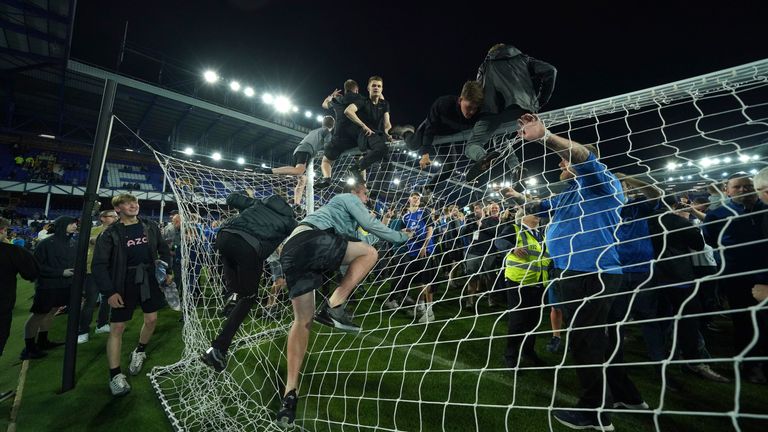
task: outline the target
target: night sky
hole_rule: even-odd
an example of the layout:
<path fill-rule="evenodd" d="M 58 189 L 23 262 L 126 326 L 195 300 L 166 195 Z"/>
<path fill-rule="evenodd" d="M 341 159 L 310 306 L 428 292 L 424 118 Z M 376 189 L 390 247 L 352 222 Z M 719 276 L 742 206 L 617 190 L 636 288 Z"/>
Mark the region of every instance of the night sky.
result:
<path fill-rule="evenodd" d="M 545 111 L 640 89 L 768 57 L 767 10 L 757 2 L 719 2 L 717 8 L 705 8 L 700 1 L 682 5 L 630 1 L 606 3 L 602 6 L 586 6 L 580 2 L 455 2 L 460 6 L 445 6 L 447 2 L 350 1 L 243 0 L 127 1 L 105 5 L 103 1 L 79 0 L 71 56 L 113 70 L 126 19 L 129 23 L 128 42 L 162 54 L 190 70 L 217 69 L 223 78 L 236 78 L 258 92 L 287 93 L 299 107 L 318 111 L 321 100 L 348 77 L 364 84 L 371 74 L 384 76 L 384 94 L 391 104 L 393 124 L 420 122 L 435 97 L 457 93 L 465 80 L 474 78 L 488 48 L 498 42 L 511 43 L 529 55 L 554 64 L 559 72 L 555 93 Z M 153 81 L 157 66 L 128 55 L 125 72 Z"/>

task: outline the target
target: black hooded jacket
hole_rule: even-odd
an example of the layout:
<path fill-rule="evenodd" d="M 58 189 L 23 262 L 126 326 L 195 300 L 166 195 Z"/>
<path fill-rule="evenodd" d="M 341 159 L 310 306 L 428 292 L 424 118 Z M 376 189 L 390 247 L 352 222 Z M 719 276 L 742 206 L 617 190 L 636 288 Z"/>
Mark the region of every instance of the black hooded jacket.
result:
<path fill-rule="evenodd" d="M 233 193 L 227 197 L 227 204 L 239 210 L 239 214 L 223 223 L 220 230 L 241 234 L 245 234 L 243 238 L 252 237 L 258 240 L 260 244 L 251 246 L 257 247 L 257 251 L 261 257 L 268 257 L 286 237 L 290 234 L 297 224 L 293 211 L 288 203 L 280 197 L 276 195 L 257 200 L 238 193 Z"/>
<path fill-rule="evenodd" d="M 478 70 L 477 80 L 484 87 L 484 100 L 481 112 L 485 113 L 498 114 L 514 104 L 531 113 L 537 113 L 549 100 L 554 89 L 557 71 L 555 67 L 550 64 L 526 55 L 512 45 L 505 46 L 488 54 Z"/>
<path fill-rule="evenodd" d="M 63 277 L 64 270 L 74 268 L 76 255 L 76 243 L 73 238 L 72 234 L 67 234 L 66 229 L 69 224 L 78 221 L 74 218 L 66 216 L 61 216 L 54 221 L 54 234 L 39 242 L 34 251 L 34 256 L 39 269 L 39 276 L 36 282 L 36 289 L 50 290 L 57 289 L 69 289 L 72 282 L 72 277 Z"/>
<path fill-rule="evenodd" d="M 117 292 L 123 296 L 128 265 L 127 251 L 126 226 L 119 221 L 106 228 L 97 239 L 92 260 L 92 276 L 101 293 L 108 298 Z M 160 259 L 167 263 L 171 262 L 170 250 L 168 245 L 162 237 L 159 227 L 154 223 L 139 218 L 139 222 L 143 225 L 152 259 L 150 273 L 154 277 L 154 264 L 156 260 Z"/>

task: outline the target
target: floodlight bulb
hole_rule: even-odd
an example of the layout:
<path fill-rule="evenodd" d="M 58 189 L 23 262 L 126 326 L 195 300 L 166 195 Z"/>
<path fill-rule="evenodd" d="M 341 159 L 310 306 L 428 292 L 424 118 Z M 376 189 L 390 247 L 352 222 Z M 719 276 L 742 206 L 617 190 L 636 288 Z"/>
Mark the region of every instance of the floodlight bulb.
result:
<path fill-rule="evenodd" d="M 758 173 L 758 170 L 753 168 L 753 169 L 750 170 L 750 173 L 754 175 Z"/>
<path fill-rule="evenodd" d="M 263 168 L 268 168 L 268 166 L 264 163 L 262 163 L 261 166 Z"/>
<path fill-rule="evenodd" d="M 438 167 L 440 166 L 440 163 L 436 161 L 434 161 L 433 160 L 432 165 Z"/>
<path fill-rule="evenodd" d="M 218 75 L 215 71 L 211 70 L 206 70 L 203 75 L 206 82 L 210 83 L 214 83 L 218 81 L 219 80 L 219 76 Z"/>
<path fill-rule="evenodd" d="M 186 147 L 183 152 L 184 154 L 189 155 L 193 155 L 194 153 L 194 152 L 193 148 L 189 147 Z"/>
<path fill-rule="evenodd" d="M 677 168 L 677 164 L 673 162 L 669 162 L 666 167 L 668 171 L 673 171 Z"/>
<path fill-rule="evenodd" d="M 312 116 L 312 112 L 308 110 L 306 111 L 305 112 L 305 117 L 307 118 L 311 118 Z"/>
<path fill-rule="evenodd" d="M 728 173 L 727 172 L 723 172 L 721 175 L 721 177 L 727 177 L 728 175 Z"/>
<path fill-rule="evenodd" d="M 723 163 L 731 163 L 732 159 L 730 157 L 726 157 L 723 159 Z"/>
<path fill-rule="evenodd" d="M 750 159 L 751 158 L 747 155 L 743 155 L 743 154 L 738 157 L 738 158 L 740 162 L 745 163 L 749 161 Z"/>
<path fill-rule="evenodd" d="M 346 184 L 351 186 L 355 184 L 355 179 L 350 177 L 346 179 Z"/>
<path fill-rule="evenodd" d="M 752 158 L 752 160 L 757 160 L 761 157 L 758 155 L 754 155 L 750 158 Z"/>
<path fill-rule="evenodd" d="M 244 92 L 245 96 L 249 97 L 253 97 L 255 94 L 255 92 L 253 88 L 251 87 L 245 87 Z"/>
<path fill-rule="evenodd" d="M 323 116 L 321 115 L 317 115 L 316 118 L 317 122 L 322 122 L 323 120 Z"/>
<path fill-rule="evenodd" d="M 400 179 L 396 178 L 392 181 L 395 185 L 399 185 L 400 183 Z"/>
<path fill-rule="evenodd" d="M 706 168 L 712 165 L 712 160 L 706 157 L 700 161 L 700 165 L 705 168 Z"/>
<path fill-rule="evenodd" d="M 222 156 L 221 153 L 217 152 L 214 152 L 211 157 L 212 157 L 213 160 L 217 161 L 221 160 Z"/>
<path fill-rule="evenodd" d="M 536 178 L 535 177 L 531 177 L 533 178 L 528 179 L 527 184 L 533 186 L 537 185 L 538 182 Z"/>
<path fill-rule="evenodd" d="M 299 110 L 299 108 L 295 106 L 292 106 L 291 109 L 292 112 L 297 113 Z"/>
<path fill-rule="evenodd" d="M 291 102 L 287 97 L 283 96 L 277 96 L 274 100 L 274 106 L 276 110 L 281 113 L 286 113 L 290 111 L 292 106 Z"/>
<path fill-rule="evenodd" d="M 245 163 L 245 159 L 243 157 L 239 157 L 237 158 L 237 162 L 239 165 L 243 165 Z"/>
<path fill-rule="evenodd" d="M 229 85 L 230 89 L 233 91 L 237 92 L 240 90 L 241 86 L 239 82 L 235 81 L 231 81 Z"/>
<path fill-rule="evenodd" d="M 267 104 L 271 104 L 274 102 L 274 98 L 271 94 L 267 93 L 266 93 L 262 95 L 262 101 Z"/>

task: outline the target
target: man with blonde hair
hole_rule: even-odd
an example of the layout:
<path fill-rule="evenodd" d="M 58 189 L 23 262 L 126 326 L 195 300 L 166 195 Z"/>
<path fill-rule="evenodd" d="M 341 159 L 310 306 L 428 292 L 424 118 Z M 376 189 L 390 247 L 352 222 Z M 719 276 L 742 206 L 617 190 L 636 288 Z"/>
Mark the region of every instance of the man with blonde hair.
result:
<path fill-rule="evenodd" d="M 157 224 L 138 217 L 140 206 L 136 197 L 128 193 L 115 196 L 111 201 L 115 211 L 119 216 L 119 220 L 103 231 L 96 241 L 92 264 L 92 273 L 94 281 L 112 309 L 110 320 L 110 332 L 107 343 L 107 354 L 110 376 L 109 386 L 113 396 L 126 395 L 132 389 L 120 368 L 122 339 L 127 322 L 131 320 L 134 309 L 140 306 L 144 314 L 138 345 L 131 353 L 129 373 L 134 376 L 139 374 L 147 357 L 146 348 L 154 332 L 157 321 L 157 311 L 165 305 L 165 298 L 155 277 L 155 267 L 158 260 L 170 262 L 170 252 Z M 171 278 L 170 273 L 166 278 L 169 283 Z"/>

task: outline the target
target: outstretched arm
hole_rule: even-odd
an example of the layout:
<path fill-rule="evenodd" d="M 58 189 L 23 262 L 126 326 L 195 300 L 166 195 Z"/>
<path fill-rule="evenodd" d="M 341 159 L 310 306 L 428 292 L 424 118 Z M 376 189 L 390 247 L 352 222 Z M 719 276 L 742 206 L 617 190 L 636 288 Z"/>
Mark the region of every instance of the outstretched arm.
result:
<path fill-rule="evenodd" d="M 584 145 L 549 132 L 540 120 L 535 116 L 530 114 L 526 114 L 519 119 L 520 128 L 519 133 L 526 141 L 540 141 L 549 149 L 557 153 L 564 159 L 568 160 L 572 163 L 580 163 L 586 161 L 590 152 Z"/>
<path fill-rule="evenodd" d="M 330 95 L 326 97 L 322 103 L 322 107 L 325 109 L 329 109 L 331 108 L 330 104 L 333 99 L 341 94 L 341 92 L 339 89 L 335 89 Z"/>

